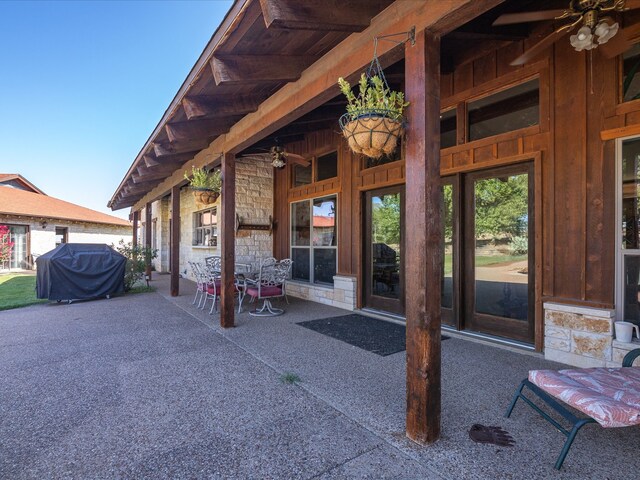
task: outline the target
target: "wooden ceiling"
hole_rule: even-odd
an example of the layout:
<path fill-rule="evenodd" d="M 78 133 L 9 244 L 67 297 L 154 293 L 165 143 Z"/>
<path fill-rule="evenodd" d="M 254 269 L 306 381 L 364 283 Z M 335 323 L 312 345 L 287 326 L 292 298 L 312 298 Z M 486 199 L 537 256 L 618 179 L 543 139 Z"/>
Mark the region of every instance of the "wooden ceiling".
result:
<path fill-rule="evenodd" d="M 114 210 L 132 206 L 146 193 L 206 147 L 246 114 L 256 111 L 261 103 L 288 82 L 297 80 L 305 69 L 351 34 L 365 30 L 375 16 L 391 4 L 392 0 L 256 0 L 236 0 L 230 11 L 156 129 L 134 161 L 108 205 Z"/>
<path fill-rule="evenodd" d="M 352 33 L 365 30 L 375 16 L 391 4 L 392 0 L 242 0 L 237 0 L 205 50 L 166 113 L 134 162 L 109 203 L 112 210 L 132 206 L 147 193 L 230 128 L 246 114 L 257 111 L 261 103 L 287 83 L 299 79 L 303 71 Z M 451 72 L 458 66 L 481 57 L 491 50 L 528 37 L 534 30 L 545 26 L 538 23 L 493 27 L 492 22 L 504 13 L 566 8 L 570 0 L 508 0 L 443 37 L 441 69 L 443 73 Z M 305 115 L 248 148 L 241 155 L 268 151 L 276 142 L 283 144 L 300 140 L 305 133 L 327 128 L 338 128 L 337 121 L 344 109 L 345 102 L 338 96 L 325 105 Z M 392 88 L 403 88 L 405 63 L 401 61 L 384 70 Z"/>

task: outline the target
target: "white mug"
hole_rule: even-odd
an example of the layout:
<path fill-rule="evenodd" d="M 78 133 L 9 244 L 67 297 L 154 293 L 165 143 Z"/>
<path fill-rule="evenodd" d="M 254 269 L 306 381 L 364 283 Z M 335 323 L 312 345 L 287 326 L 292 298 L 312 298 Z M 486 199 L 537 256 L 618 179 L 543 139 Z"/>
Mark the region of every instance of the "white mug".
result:
<path fill-rule="evenodd" d="M 615 329 L 616 339 L 621 342 L 628 343 L 632 342 L 633 331 L 635 330 L 637 338 L 640 338 L 640 330 L 638 326 L 632 323 L 623 321 L 616 321 L 615 324 Z"/>

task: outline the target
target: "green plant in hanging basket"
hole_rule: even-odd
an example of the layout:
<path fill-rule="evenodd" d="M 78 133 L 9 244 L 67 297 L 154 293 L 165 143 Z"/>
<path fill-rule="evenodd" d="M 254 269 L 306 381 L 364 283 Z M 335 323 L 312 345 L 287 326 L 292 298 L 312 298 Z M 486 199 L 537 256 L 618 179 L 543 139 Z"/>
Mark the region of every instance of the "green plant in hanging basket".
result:
<path fill-rule="evenodd" d="M 359 93 L 355 94 L 350 84 L 340 77 L 338 83 L 342 92 L 348 100 L 347 111 L 340 119 L 340 124 L 343 134 L 354 152 L 363 154 L 372 158 L 378 158 L 386 154 L 391 154 L 397 147 L 398 138 L 402 135 L 404 128 L 404 122 L 403 111 L 410 103 L 405 101 L 403 92 L 393 91 L 389 88 L 384 79 L 377 75 L 368 77 L 363 73 L 359 82 Z"/>
<path fill-rule="evenodd" d="M 203 168 L 192 167 L 191 177 L 185 171 L 184 178 L 190 182 L 190 188 L 194 191 L 194 195 L 197 201 L 207 204 L 214 203 L 219 196 L 222 185 L 221 171 L 217 170 L 209 172 Z"/>

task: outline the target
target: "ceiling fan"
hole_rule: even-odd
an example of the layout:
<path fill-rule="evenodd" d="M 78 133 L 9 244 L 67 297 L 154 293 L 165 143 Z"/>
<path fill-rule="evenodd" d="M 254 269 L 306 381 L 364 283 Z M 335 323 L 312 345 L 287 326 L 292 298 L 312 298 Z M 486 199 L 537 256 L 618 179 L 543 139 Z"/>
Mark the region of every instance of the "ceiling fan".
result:
<path fill-rule="evenodd" d="M 310 165 L 310 161 L 304 158 L 303 156 L 285 151 L 284 147 L 277 144 L 272 146 L 269 152 L 273 161 L 271 163 L 274 168 L 284 168 L 287 161 L 307 167 Z"/>
<path fill-rule="evenodd" d="M 570 36 L 570 43 L 577 51 L 588 50 L 601 46 L 604 54 L 610 58 L 620 54 L 624 52 L 640 39 L 640 30 L 637 26 L 624 29 L 620 29 L 618 23 L 607 15 L 640 8 L 640 0 L 571 0 L 567 9 L 549 10 L 503 14 L 494 21 L 493 26 L 498 26 L 548 20 L 565 20 L 570 22 L 562 26 L 527 50 L 512 62 L 513 66 L 522 65 L 533 59 L 551 45 L 569 33 L 579 25 L 582 25 L 575 34 Z"/>

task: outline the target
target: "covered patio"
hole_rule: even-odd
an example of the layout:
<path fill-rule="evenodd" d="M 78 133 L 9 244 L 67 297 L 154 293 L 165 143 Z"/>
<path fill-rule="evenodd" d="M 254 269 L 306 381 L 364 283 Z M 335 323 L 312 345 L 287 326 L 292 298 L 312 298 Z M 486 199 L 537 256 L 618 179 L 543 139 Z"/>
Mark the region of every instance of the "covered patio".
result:
<path fill-rule="evenodd" d="M 5 312 L 0 317 L 0 415 L 0 478 L 149 476 L 179 478 L 445 478 L 478 479 L 513 478 L 631 478 L 635 473 L 636 446 L 640 440 L 640 430 L 587 427 L 579 436 L 560 473 L 552 467 L 564 439 L 529 408 L 517 408 L 511 420 L 502 418 L 514 388 L 530 368 L 560 368 L 537 354 L 522 354 L 454 336 L 443 342 L 443 427 L 441 440 L 426 448 L 409 441 L 404 434 L 405 351 L 383 357 L 296 325 L 302 321 L 342 315 L 345 311 L 293 298 L 283 317 L 251 318 L 246 312 L 237 316 L 238 329 L 222 329 L 216 318 L 191 306 L 192 282 L 181 279 L 182 296 L 170 297 L 169 275 L 157 275 L 152 283 L 158 292 L 68 305 L 41 305 Z M 517 441 L 513 448 L 473 443 L 467 433 L 473 423 L 502 426 Z M 284 385 L 278 378 L 287 372 L 300 376 L 298 385 Z"/>

